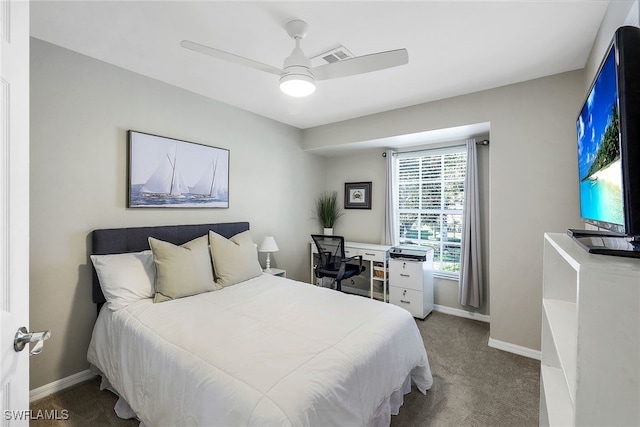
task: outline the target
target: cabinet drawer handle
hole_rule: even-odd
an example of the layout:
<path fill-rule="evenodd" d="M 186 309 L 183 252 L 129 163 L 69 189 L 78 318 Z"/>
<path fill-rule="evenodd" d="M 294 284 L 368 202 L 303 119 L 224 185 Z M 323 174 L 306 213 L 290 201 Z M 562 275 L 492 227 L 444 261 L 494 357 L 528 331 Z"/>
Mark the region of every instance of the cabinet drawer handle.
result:
<path fill-rule="evenodd" d="M 404 300 L 401 299 L 400 302 L 402 303 L 409 304 L 412 302 Z"/>
<path fill-rule="evenodd" d="M 377 254 L 373 253 L 366 253 L 365 251 L 365 255 L 370 256 L 374 256 Z"/>
<path fill-rule="evenodd" d="M 400 274 L 401 277 L 410 277 L 410 275 L 406 274 Z"/>

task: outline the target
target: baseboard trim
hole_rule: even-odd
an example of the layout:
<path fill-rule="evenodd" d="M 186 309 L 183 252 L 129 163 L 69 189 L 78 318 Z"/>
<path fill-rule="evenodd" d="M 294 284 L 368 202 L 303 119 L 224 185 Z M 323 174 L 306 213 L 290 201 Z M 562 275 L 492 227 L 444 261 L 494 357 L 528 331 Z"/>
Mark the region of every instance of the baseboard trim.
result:
<path fill-rule="evenodd" d="M 505 351 L 526 357 L 537 360 L 541 360 L 541 351 L 536 350 L 491 338 L 489 338 L 488 345 L 490 347 Z M 455 308 L 434 304 L 434 311 L 436 311 L 455 316 L 467 318 L 484 322 L 490 323 L 490 316 L 473 312 L 471 312 Z"/>
<path fill-rule="evenodd" d="M 455 308 L 434 304 L 434 311 L 436 311 L 456 316 L 461 317 L 467 318 L 484 322 L 490 323 L 490 316 L 488 315 L 480 314 L 475 312 L 471 312 Z"/>
<path fill-rule="evenodd" d="M 88 369 L 69 376 L 34 389 L 29 391 L 30 397 L 29 395 L 30 402 L 36 401 L 75 385 L 94 378 L 96 375 Z"/>
<path fill-rule="evenodd" d="M 498 340 L 491 338 L 489 338 L 488 344 L 490 347 L 505 351 L 516 354 L 533 359 L 537 360 L 541 360 L 541 351 L 535 350 L 525 347 Z"/>

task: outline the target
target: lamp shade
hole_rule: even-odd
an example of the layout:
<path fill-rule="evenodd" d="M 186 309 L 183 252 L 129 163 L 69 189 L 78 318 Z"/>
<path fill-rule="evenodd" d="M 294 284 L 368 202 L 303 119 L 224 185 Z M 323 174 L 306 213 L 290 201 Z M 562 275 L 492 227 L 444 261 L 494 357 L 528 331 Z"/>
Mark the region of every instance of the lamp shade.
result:
<path fill-rule="evenodd" d="M 280 87 L 281 91 L 290 96 L 295 97 L 304 97 L 313 93 L 316 88 L 314 79 L 310 76 L 302 73 L 298 74 L 291 74 L 284 76 L 280 79 Z"/>
<path fill-rule="evenodd" d="M 273 236 L 266 236 L 263 240 L 258 249 L 259 252 L 275 252 L 279 251 L 279 249 Z"/>

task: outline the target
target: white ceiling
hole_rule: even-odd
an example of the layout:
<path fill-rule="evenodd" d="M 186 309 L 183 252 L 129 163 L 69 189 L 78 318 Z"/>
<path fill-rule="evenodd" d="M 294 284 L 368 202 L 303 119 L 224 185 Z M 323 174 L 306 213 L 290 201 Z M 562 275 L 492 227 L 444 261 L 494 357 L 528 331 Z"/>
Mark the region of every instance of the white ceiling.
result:
<path fill-rule="evenodd" d="M 46 1 L 31 1 L 31 35 L 35 37 L 130 70 L 302 129 L 375 113 L 583 68 L 609 2 L 600 0 L 418 1 L 287 1 L 283 2 L 209 1 Z M 356 56 L 405 47 L 409 53 L 409 65 L 367 74 L 318 82 L 316 93 L 304 99 L 291 99 L 279 91 L 277 76 L 222 61 L 181 48 L 180 41 L 187 39 L 279 67 L 295 45 L 284 30 L 284 23 L 299 18 L 309 24 L 309 31 L 301 46 L 309 58 L 342 44 Z"/>

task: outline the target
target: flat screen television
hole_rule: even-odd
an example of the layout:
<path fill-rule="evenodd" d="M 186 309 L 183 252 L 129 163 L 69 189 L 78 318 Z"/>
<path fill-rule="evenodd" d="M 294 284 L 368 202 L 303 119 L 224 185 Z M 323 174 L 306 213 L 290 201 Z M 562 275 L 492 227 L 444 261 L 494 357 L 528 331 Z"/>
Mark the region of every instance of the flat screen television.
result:
<path fill-rule="evenodd" d="M 578 159 L 580 210 L 583 221 L 599 228 L 598 230 L 568 230 L 570 234 L 584 247 L 592 253 L 636 257 L 640 257 L 640 28 L 625 26 L 617 30 L 596 75 L 576 122 L 578 146 Z"/>

